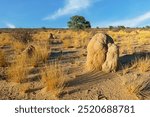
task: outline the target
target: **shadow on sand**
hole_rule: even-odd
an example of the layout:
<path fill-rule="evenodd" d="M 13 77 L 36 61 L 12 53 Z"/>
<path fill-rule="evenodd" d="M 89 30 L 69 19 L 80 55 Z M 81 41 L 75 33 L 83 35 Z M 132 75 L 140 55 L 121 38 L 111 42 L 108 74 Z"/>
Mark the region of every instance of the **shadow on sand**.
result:
<path fill-rule="evenodd" d="M 88 72 L 81 75 L 76 76 L 76 78 L 67 82 L 66 85 L 68 87 L 81 86 L 79 87 L 85 86 L 83 87 L 87 86 L 87 87 L 92 85 L 95 84 L 96 84 L 102 81 L 110 79 L 113 77 L 116 77 L 114 75 L 116 74 L 112 73 L 106 73 L 99 71 L 91 71 L 93 72 Z"/>
<path fill-rule="evenodd" d="M 135 53 L 127 55 L 125 55 L 119 58 L 119 60 L 122 66 L 129 65 L 138 59 L 143 58 L 150 57 L 150 52 L 138 52 L 140 53 Z"/>
<path fill-rule="evenodd" d="M 68 51 L 64 52 L 60 51 L 62 52 L 52 52 L 50 56 L 50 59 L 54 58 L 58 58 L 64 56 L 76 53 L 78 51 Z"/>

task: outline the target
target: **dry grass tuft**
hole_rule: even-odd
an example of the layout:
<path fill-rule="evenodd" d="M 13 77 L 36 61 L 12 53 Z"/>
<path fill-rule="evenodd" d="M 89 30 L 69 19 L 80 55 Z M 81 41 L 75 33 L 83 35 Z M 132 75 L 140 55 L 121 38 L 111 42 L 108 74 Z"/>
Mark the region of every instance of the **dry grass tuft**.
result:
<path fill-rule="evenodd" d="M 135 94 L 140 98 L 141 98 L 141 95 L 145 95 L 149 96 L 149 92 L 148 94 L 146 86 L 147 88 L 148 84 L 149 82 L 150 84 L 149 80 L 149 77 L 145 76 L 144 77 L 144 73 L 150 71 L 150 59 L 148 56 L 144 58 L 139 58 L 134 61 L 129 67 L 129 65 L 124 68 L 123 71 L 123 75 L 126 75 L 126 77 L 129 77 L 127 78 L 126 79 L 126 83 L 125 83 L 127 88 L 130 93 L 134 93 Z M 130 73 L 128 72 L 132 71 L 131 74 L 127 74 L 127 76 L 126 73 Z M 143 77 L 142 75 L 143 73 Z"/>
<path fill-rule="evenodd" d="M 147 58 L 142 58 L 138 60 L 136 64 L 137 64 L 137 67 L 139 71 L 143 73 L 143 72 L 147 72 L 150 71 L 150 57 L 145 57 Z"/>
<path fill-rule="evenodd" d="M 140 99 L 142 94 L 143 96 L 142 92 L 143 93 L 146 93 L 144 95 L 148 95 L 149 97 L 149 92 L 147 88 L 147 85 L 149 88 L 149 82 L 150 84 L 149 79 L 148 77 L 137 77 L 133 75 L 131 76 L 129 77 L 131 78 L 127 78 L 126 86 L 129 92 L 132 93 L 136 94 Z"/>
<path fill-rule="evenodd" d="M 55 64 L 53 65 L 51 64 L 50 66 L 46 66 L 41 72 L 42 81 L 45 87 L 46 87 L 46 91 L 51 93 L 51 95 L 55 96 L 53 97 L 58 97 L 59 95 L 62 91 L 64 87 L 64 81 L 65 77 L 63 72 L 59 65 Z"/>
<path fill-rule="evenodd" d="M 148 57 L 136 59 L 132 64 L 130 68 L 130 69 L 134 69 L 138 70 L 138 72 L 142 73 L 146 72 L 150 70 L 150 57 L 146 56 Z"/>
<path fill-rule="evenodd" d="M 135 90 L 135 92 L 139 98 L 143 99 L 146 98 L 144 99 L 149 99 L 150 97 L 149 89 L 150 83 L 150 79 L 146 80 L 148 79 L 144 80 L 141 84 L 141 85 L 138 86 Z"/>
<path fill-rule="evenodd" d="M 0 33 L 0 46 L 8 45 L 12 44 L 12 40 L 10 34 L 6 33 L 2 33 L 1 35 Z"/>
<path fill-rule="evenodd" d="M 124 75 L 130 71 L 131 70 L 135 70 L 140 73 L 144 73 L 150 71 L 150 57 L 146 56 L 148 57 L 136 59 L 135 61 L 130 64 L 132 65 L 126 65 L 125 68 L 124 66 L 122 71 L 123 75 Z"/>
<path fill-rule="evenodd" d="M 34 67 L 38 66 L 39 63 L 45 63 L 47 60 L 50 53 L 50 50 L 49 50 L 47 45 L 43 45 L 43 46 L 39 44 L 36 44 L 32 46 L 35 48 L 35 49 L 31 55 L 28 55 L 28 53 L 23 53 L 19 55 L 20 57 L 20 59 L 24 59 L 24 62 L 29 66 L 34 66 Z"/>
<path fill-rule="evenodd" d="M 12 42 L 12 48 L 18 53 L 22 52 L 27 46 L 27 44 L 25 44 L 16 40 Z"/>
<path fill-rule="evenodd" d="M 49 50 L 48 50 L 47 46 L 36 45 L 35 47 L 35 51 L 36 50 L 34 54 L 30 57 L 26 54 L 23 54 L 25 53 L 19 55 L 15 57 L 14 63 L 11 64 L 8 68 L 6 73 L 7 73 L 9 83 L 10 82 L 21 83 L 27 76 L 29 71 L 28 67 L 31 66 L 36 66 L 41 62 L 46 62 L 47 59 L 49 54 Z"/>
<path fill-rule="evenodd" d="M 10 82 L 20 83 L 27 77 L 29 70 L 28 72 L 27 63 L 27 59 L 25 55 L 21 55 L 23 56 L 17 56 L 14 63 L 11 64 L 8 68 L 6 72 L 8 77 L 7 81 L 8 80 Z"/>
<path fill-rule="evenodd" d="M 27 56 L 27 63 L 32 66 L 38 66 L 39 63 L 45 63 L 47 60 L 49 56 L 51 51 L 49 50 L 47 45 L 44 45 L 36 44 L 32 46 L 36 47 L 35 48 L 35 51 L 31 57 Z"/>
<path fill-rule="evenodd" d="M 50 56 L 51 51 L 52 50 L 48 49 L 48 44 L 40 45 L 42 44 L 37 44 L 35 45 L 36 53 L 35 55 L 39 62 L 46 62 L 46 59 L 47 61 L 49 54 Z"/>
<path fill-rule="evenodd" d="M 6 66 L 7 62 L 6 63 L 6 58 L 5 54 L 1 49 L 0 52 L 0 67 L 2 67 Z"/>

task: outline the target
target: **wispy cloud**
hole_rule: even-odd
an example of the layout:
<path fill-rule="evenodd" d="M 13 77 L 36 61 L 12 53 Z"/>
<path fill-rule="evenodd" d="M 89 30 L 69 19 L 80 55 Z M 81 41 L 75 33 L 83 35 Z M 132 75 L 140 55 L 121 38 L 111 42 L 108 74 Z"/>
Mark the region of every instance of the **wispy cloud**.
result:
<path fill-rule="evenodd" d="M 145 22 L 149 20 L 150 20 L 150 12 L 147 12 L 143 14 L 134 18 L 122 20 L 111 22 L 106 22 L 108 23 L 105 22 L 104 24 L 100 24 L 106 27 L 109 26 L 116 26 L 123 25 L 127 27 L 135 27 L 139 26 Z"/>
<path fill-rule="evenodd" d="M 10 23 L 6 23 L 6 27 L 9 28 L 16 28 L 16 26 L 15 25 Z"/>
<path fill-rule="evenodd" d="M 100 0 L 65 0 L 65 6 L 63 8 L 59 8 L 55 13 L 44 18 L 42 19 L 44 20 L 48 20 L 55 19 L 62 16 L 76 13 L 80 11 L 88 8 L 93 2 L 98 1 Z"/>

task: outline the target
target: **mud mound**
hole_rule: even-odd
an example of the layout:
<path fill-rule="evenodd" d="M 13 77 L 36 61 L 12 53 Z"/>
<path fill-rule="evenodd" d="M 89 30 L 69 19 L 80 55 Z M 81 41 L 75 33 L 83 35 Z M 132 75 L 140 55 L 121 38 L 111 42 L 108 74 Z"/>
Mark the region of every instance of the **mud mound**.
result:
<path fill-rule="evenodd" d="M 112 38 L 106 34 L 100 33 L 99 33 L 95 35 L 90 41 L 87 48 L 87 56 L 86 67 L 88 71 L 96 70 L 100 70 L 101 72 L 102 68 L 103 63 L 104 64 L 103 69 L 103 70 L 108 72 L 113 71 L 115 71 L 117 67 L 118 63 L 118 58 L 119 54 L 117 46 L 115 45 Z"/>

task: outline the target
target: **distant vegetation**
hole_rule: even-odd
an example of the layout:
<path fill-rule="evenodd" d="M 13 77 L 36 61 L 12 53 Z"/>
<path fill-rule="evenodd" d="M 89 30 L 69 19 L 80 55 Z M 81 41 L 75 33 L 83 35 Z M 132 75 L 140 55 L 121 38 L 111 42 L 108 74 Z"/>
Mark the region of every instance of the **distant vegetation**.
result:
<path fill-rule="evenodd" d="M 120 29 L 118 30 L 126 29 L 128 27 L 122 26 L 115 26 L 117 27 L 113 26 L 109 26 L 109 28 L 110 30 L 115 29 Z"/>
<path fill-rule="evenodd" d="M 91 25 L 89 21 L 88 21 L 82 16 L 81 16 L 76 15 L 71 17 L 69 23 L 68 21 L 68 26 L 70 29 L 74 29 L 77 30 L 82 29 L 91 28 Z"/>
<path fill-rule="evenodd" d="M 150 26 L 146 26 L 142 28 L 149 29 L 150 29 Z"/>

